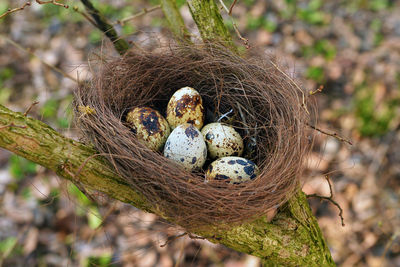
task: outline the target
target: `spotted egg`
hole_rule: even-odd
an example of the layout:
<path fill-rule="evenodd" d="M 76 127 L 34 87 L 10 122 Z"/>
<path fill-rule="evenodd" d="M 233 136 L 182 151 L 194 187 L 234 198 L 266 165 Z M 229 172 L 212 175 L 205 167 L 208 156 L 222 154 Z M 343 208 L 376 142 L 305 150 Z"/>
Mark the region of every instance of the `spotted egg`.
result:
<path fill-rule="evenodd" d="M 230 156 L 241 156 L 244 148 L 243 141 L 240 135 L 232 126 L 221 123 L 210 123 L 203 127 L 201 131 L 206 142 L 210 158 L 213 159 Z"/>
<path fill-rule="evenodd" d="M 179 125 L 185 123 L 189 123 L 193 124 L 196 128 L 201 129 L 204 123 L 204 114 L 205 112 L 200 94 L 194 89 L 190 87 L 185 87 L 178 90 L 174 93 L 169 101 L 167 108 L 167 120 L 171 127 L 173 129 Z"/>
<path fill-rule="evenodd" d="M 171 133 L 166 142 L 164 149 L 164 156 L 180 164 L 185 169 L 189 171 L 193 171 L 201 168 L 204 164 L 206 160 L 207 156 L 207 150 L 205 142 L 202 135 L 198 129 L 191 124 L 186 123 L 176 127 Z"/>
<path fill-rule="evenodd" d="M 233 156 L 229 157 L 224 157 L 217 160 L 211 163 L 206 172 L 206 180 L 223 180 L 232 184 L 236 184 L 252 180 L 256 178 L 259 172 L 259 169 L 254 162 L 241 157 L 236 157 Z"/>
<path fill-rule="evenodd" d="M 158 151 L 162 149 L 171 131 L 167 121 L 159 112 L 151 108 L 147 107 L 137 107 L 128 113 L 126 117 L 126 121 L 141 142 L 149 148 L 155 151 Z"/>

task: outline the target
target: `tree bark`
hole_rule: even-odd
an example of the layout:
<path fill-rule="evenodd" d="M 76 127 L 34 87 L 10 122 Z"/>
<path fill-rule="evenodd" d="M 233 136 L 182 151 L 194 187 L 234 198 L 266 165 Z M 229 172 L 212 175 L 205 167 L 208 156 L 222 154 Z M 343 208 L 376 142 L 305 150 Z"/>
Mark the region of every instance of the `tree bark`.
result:
<path fill-rule="evenodd" d="M 163 216 L 157 207 L 152 207 L 140 193 L 135 191 L 116 173 L 108 162 L 91 147 L 71 139 L 64 137 L 42 122 L 12 111 L 0 105 L 0 146 L 18 155 L 26 158 L 56 172 L 61 177 L 69 180 L 78 185 L 82 185 L 86 188 L 102 192 L 113 198 L 132 205 L 145 211 L 154 213 L 162 217 Z M 272 221 L 268 222 L 266 218 L 262 217 L 252 222 L 226 230 L 220 230 L 210 227 L 210 229 L 195 233 L 206 238 L 211 242 L 223 244 L 233 249 L 259 257 L 266 266 L 335 266 L 327 245 L 323 237 L 315 217 L 314 217 L 304 194 L 299 187 L 297 194 L 290 199 L 287 204 L 280 208 Z M 217 6 L 213 0 L 189 0 L 189 6 L 204 41 L 219 40 L 225 41 L 229 49 L 234 49 L 232 39 L 224 25 Z M 163 218 L 173 222 L 173 218 Z"/>

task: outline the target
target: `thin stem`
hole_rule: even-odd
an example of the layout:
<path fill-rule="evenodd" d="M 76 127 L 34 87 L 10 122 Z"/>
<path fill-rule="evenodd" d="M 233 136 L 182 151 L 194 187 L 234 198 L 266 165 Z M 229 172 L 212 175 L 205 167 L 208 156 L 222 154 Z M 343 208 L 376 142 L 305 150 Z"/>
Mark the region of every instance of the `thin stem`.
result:
<path fill-rule="evenodd" d="M 113 23 L 114 25 L 117 24 L 123 25 L 127 22 L 132 20 L 138 17 L 142 16 L 151 12 L 157 10 L 161 8 L 161 5 L 157 5 L 150 8 L 144 8 L 139 12 L 133 15 L 117 21 Z"/>
<path fill-rule="evenodd" d="M 40 62 L 51 69 L 59 73 L 65 77 L 77 83 L 78 83 L 78 80 L 70 75 L 66 73 L 66 72 L 59 68 L 50 64 L 49 64 L 43 60 L 29 49 L 24 48 L 24 47 L 5 36 L 4 35 L 0 35 L 0 38 L 2 38 L 6 41 L 12 45 L 25 52 L 29 54 L 38 59 L 39 59 Z"/>
<path fill-rule="evenodd" d="M 0 19 L 8 15 L 9 14 L 22 10 L 27 6 L 29 6 L 32 4 L 29 2 L 24 3 L 21 7 L 18 7 L 13 9 L 9 9 L 4 13 L 0 15 Z"/>
<path fill-rule="evenodd" d="M 84 5 L 87 11 L 93 19 L 95 22 L 95 26 L 100 30 L 110 39 L 118 53 L 122 55 L 128 51 L 129 47 L 128 43 L 125 40 L 120 38 L 117 33 L 113 26 L 109 23 L 106 17 L 102 14 L 101 14 L 99 10 L 95 8 L 93 4 L 88 0 L 81 0 L 81 1 Z"/>

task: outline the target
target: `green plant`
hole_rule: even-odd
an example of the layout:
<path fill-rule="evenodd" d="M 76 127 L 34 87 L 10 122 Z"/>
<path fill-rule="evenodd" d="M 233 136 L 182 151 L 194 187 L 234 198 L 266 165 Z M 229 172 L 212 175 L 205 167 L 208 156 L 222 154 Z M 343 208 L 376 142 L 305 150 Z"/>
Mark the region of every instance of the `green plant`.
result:
<path fill-rule="evenodd" d="M 323 67 L 315 66 L 311 66 L 307 69 L 306 74 L 306 78 L 311 79 L 317 82 L 318 83 L 323 83 L 324 81 L 325 73 Z"/>
<path fill-rule="evenodd" d="M 26 159 L 21 157 L 14 154 L 13 153 L 10 157 L 9 162 L 9 171 L 12 176 L 13 177 L 18 180 L 20 180 L 27 176 L 27 175 L 31 175 L 36 173 L 37 166 L 38 165 Z"/>
<path fill-rule="evenodd" d="M 396 109 L 400 103 L 400 99 L 399 97 L 383 99 L 380 103 L 376 102 L 375 97 L 376 93 L 375 92 L 374 87 L 370 87 L 365 85 L 365 84 L 357 88 L 354 100 L 354 110 L 357 121 L 357 128 L 359 132 L 362 136 L 374 137 L 381 136 L 388 132 L 391 128 L 391 123 L 396 116 Z"/>

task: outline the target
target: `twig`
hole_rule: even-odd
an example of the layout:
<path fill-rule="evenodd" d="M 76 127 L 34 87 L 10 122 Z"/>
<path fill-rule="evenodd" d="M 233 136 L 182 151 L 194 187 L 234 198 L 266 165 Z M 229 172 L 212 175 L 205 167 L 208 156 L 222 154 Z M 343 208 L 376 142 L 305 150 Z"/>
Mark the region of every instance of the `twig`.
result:
<path fill-rule="evenodd" d="M 26 117 L 29 113 L 32 108 L 39 103 L 38 101 L 34 101 L 28 108 L 24 113 L 23 115 Z"/>
<path fill-rule="evenodd" d="M 44 61 L 38 56 L 29 49 L 27 49 L 23 47 L 17 43 L 7 37 L 3 35 L 0 35 L 0 37 L 19 49 L 31 55 L 40 60 L 40 62 L 48 67 L 53 70 L 61 74 L 65 77 L 77 83 L 78 83 L 78 80 L 68 74 L 59 68 L 49 64 Z"/>
<path fill-rule="evenodd" d="M 112 25 L 110 24 L 105 16 L 99 12 L 99 10 L 94 7 L 90 0 L 81 0 L 87 11 L 93 19 L 95 23 L 94 25 L 100 30 L 110 39 L 118 53 L 122 55 L 123 54 L 129 49 L 129 46 L 127 42 L 123 39 L 119 37 L 116 31 Z"/>
<path fill-rule="evenodd" d="M 396 239 L 399 237 L 400 233 L 400 231 L 396 231 L 395 234 L 394 232 L 390 239 L 386 244 L 383 252 L 381 258 L 382 266 L 384 266 L 384 260 L 385 262 L 386 255 Z"/>
<path fill-rule="evenodd" d="M 141 16 L 156 10 L 161 8 L 161 5 L 157 5 L 150 8 L 144 8 L 139 12 L 133 15 L 120 20 L 118 20 L 112 24 L 119 24 L 123 26 L 126 22 L 134 19 Z"/>
<path fill-rule="evenodd" d="M 233 9 L 234 6 L 237 2 L 237 0 L 234 0 L 234 1 L 231 5 L 229 9 L 228 15 L 229 14 L 231 17 Z"/>
<path fill-rule="evenodd" d="M 164 247 L 170 243 L 171 243 L 177 239 L 182 237 L 188 234 L 186 231 L 185 233 L 184 233 L 170 237 L 168 237 L 166 242 L 164 244 L 160 245 L 160 247 Z"/>
<path fill-rule="evenodd" d="M 309 94 L 311 96 L 317 93 L 322 92 L 322 91 L 324 87 L 325 86 L 321 85 L 314 91 L 310 91 Z"/>
<path fill-rule="evenodd" d="M 0 126 L 0 130 L 7 128 L 11 128 L 11 127 L 24 129 L 28 127 L 24 125 L 24 126 L 15 125 L 14 123 L 10 123 L 10 124 L 2 126 Z"/>
<path fill-rule="evenodd" d="M 27 2 L 25 3 L 20 7 L 12 9 L 9 8 L 6 12 L 0 15 L 0 19 L 8 15 L 9 14 L 22 10 L 27 6 L 30 6 L 31 4 L 31 2 Z"/>
<path fill-rule="evenodd" d="M 65 8 L 69 8 L 69 6 L 68 5 L 56 2 L 56 0 L 45 1 L 37 0 L 36 1 L 37 3 L 41 5 L 44 4 L 52 4 L 57 6 L 61 6 Z"/>
<path fill-rule="evenodd" d="M 237 0 L 235 0 L 233 4 L 231 5 L 230 9 L 227 8 L 223 1 L 224 0 L 219 0 L 224 10 L 227 12 L 231 19 L 232 25 L 238 37 L 238 38 L 242 40 L 246 48 L 248 49 L 250 48 L 249 41 L 248 39 L 243 37 L 238 29 L 238 28 L 233 18 L 231 13 L 232 13 L 233 6 L 234 6 Z"/>
<path fill-rule="evenodd" d="M 82 11 L 81 12 L 77 6 L 75 6 L 74 5 L 73 10 L 76 12 L 80 14 L 94 26 L 97 27 L 96 24 L 96 23 L 86 12 Z"/>
<path fill-rule="evenodd" d="M 274 62 L 270 61 L 273 66 L 286 77 L 292 82 L 297 89 L 301 92 L 302 96 L 302 105 L 300 105 L 304 108 L 308 115 L 310 115 L 309 110 L 308 112 L 307 106 L 305 102 L 305 96 L 304 92 L 290 76 L 279 68 Z"/>
<path fill-rule="evenodd" d="M 307 123 L 306 124 L 306 125 L 315 130 L 319 132 L 328 136 L 334 137 L 335 138 L 342 142 L 348 143 L 349 145 L 353 145 L 352 142 L 340 136 L 336 133 L 335 132 L 331 133 L 329 133 L 314 126 Z"/>
<path fill-rule="evenodd" d="M 160 247 L 164 247 L 169 244 L 176 240 L 177 239 L 187 235 L 189 238 L 194 239 L 199 239 L 204 240 L 207 238 L 195 235 L 194 235 L 188 232 L 184 232 L 184 233 L 178 235 L 172 236 L 167 238 L 167 240 L 164 244 L 160 245 Z"/>
<path fill-rule="evenodd" d="M 329 201 L 339 209 L 339 215 L 338 215 L 341 219 L 341 223 L 343 227 L 345 226 L 344 221 L 343 214 L 343 210 L 338 203 L 334 200 L 333 199 L 333 192 L 331 183 L 328 175 L 325 175 L 325 179 L 327 180 L 329 187 L 330 191 L 330 195 L 329 197 L 325 196 L 317 195 L 319 194 L 314 194 L 306 195 L 308 199 L 310 197 L 315 197 Z"/>

